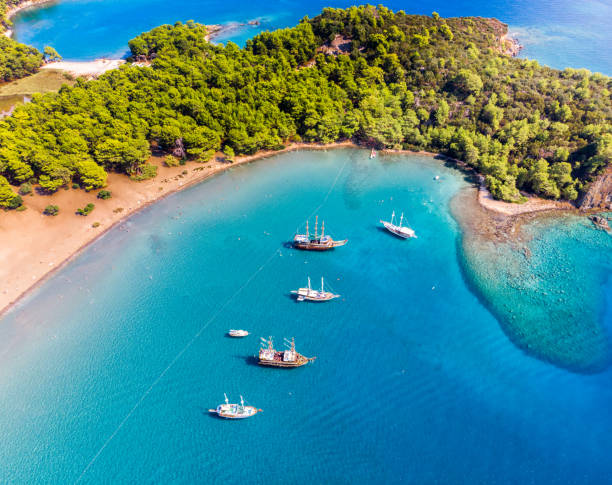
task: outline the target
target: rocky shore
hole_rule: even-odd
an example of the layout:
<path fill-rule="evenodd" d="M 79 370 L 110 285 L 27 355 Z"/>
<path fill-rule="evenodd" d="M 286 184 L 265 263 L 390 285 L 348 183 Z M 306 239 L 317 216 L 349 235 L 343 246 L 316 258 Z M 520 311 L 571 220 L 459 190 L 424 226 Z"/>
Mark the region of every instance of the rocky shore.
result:
<path fill-rule="evenodd" d="M 612 210 L 612 165 L 609 165 L 606 169 L 603 174 L 598 177 L 590 186 L 586 193 L 582 197 L 579 202 L 579 206 L 582 211 L 601 210 Z"/>

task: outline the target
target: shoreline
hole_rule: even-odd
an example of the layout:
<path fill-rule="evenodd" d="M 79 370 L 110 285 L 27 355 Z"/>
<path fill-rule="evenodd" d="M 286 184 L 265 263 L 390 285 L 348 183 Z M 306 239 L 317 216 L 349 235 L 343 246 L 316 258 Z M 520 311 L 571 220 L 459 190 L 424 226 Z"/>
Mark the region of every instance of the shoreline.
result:
<path fill-rule="evenodd" d="M 25 212 L 6 211 L 0 221 L 0 232 L 5 240 L 13 242 L 0 248 L 0 281 L 4 282 L 0 290 L 0 319 L 42 284 L 72 261 L 92 243 L 139 211 L 172 194 L 199 183 L 230 168 L 280 154 L 298 150 L 321 150 L 357 147 L 351 140 L 327 145 L 300 143 L 292 144 L 279 151 L 263 150 L 251 155 L 237 157 L 233 163 L 223 162 L 216 160 L 204 163 L 190 162 L 182 166 L 169 168 L 161 165 L 161 157 L 150 160 L 158 166 L 158 175 L 153 179 L 140 182 L 131 181 L 125 174 L 109 173 L 109 185 L 105 188 L 113 192 L 113 197 L 107 201 L 96 199 L 97 190 L 87 193 L 82 190 L 60 190 L 52 195 L 35 195 L 36 204 L 32 204 L 32 196 L 24 196 L 24 205 L 29 208 Z M 41 207 L 58 202 L 57 198 L 70 199 L 75 208 L 60 207 L 61 214 L 55 217 L 42 215 Z M 97 206 L 89 217 L 76 216 L 73 211 L 89 202 Z M 43 249 L 52 248 L 49 253 L 27 250 L 30 246 L 38 244 Z M 118 203 L 131 204 L 128 208 L 121 207 L 120 211 L 110 208 Z M 118 199 L 114 196 L 117 189 L 127 191 Z M 103 218 L 100 229 L 91 226 Z M 104 217 L 100 218 L 100 208 L 105 209 Z M 29 236 L 31 229 L 36 240 Z M 40 264 L 46 264 L 41 273 Z M 21 219 L 21 224 L 17 225 L 17 219 Z M 35 271 L 41 274 L 31 276 Z M 48 259 L 58 259 L 57 263 Z"/>
<path fill-rule="evenodd" d="M 10 21 L 20 12 L 27 9 L 56 1 L 57 0 L 28 0 L 8 9 L 3 20 L 6 21 Z M 4 36 L 8 38 L 12 38 L 14 32 L 12 28 L 7 28 L 3 33 Z"/>
<path fill-rule="evenodd" d="M 233 163 L 220 161 L 218 153 L 212 161 L 203 163 L 189 162 L 182 166 L 169 168 L 162 165 L 162 157 L 153 157 L 150 161 L 158 166 L 158 175 L 153 179 L 140 182 L 131 181 L 125 174 L 109 173 L 107 188 L 114 194 L 111 199 L 104 201 L 96 198 L 97 190 L 88 193 L 82 190 L 60 190 L 52 195 L 24 196 L 24 205 L 29 208 L 23 212 L 8 211 L 0 221 L 0 232 L 4 240 L 12 242 L 0 248 L 1 274 L 0 280 L 4 283 L 0 290 L 0 318 L 6 314 L 36 289 L 81 254 L 86 248 L 105 234 L 141 210 L 172 194 L 199 183 L 230 168 L 289 152 L 301 150 L 323 150 L 343 148 L 368 149 L 348 140 L 325 145 L 302 143 L 293 143 L 281 150 L 262 150 L 252 155 L 238 156 Z M 532 214 L 540 212 L 566 210 L 570 207 L 550 207 L 547 201 L 535 198 L 538 202 L 521 211 L 508 211 L 509 207 L 521 205 L 497 201 L 489 206 L 478 204 L 483 208 L 502 219 L 502 226 L 514 225 L 517 215 Z M 381 154 L 419 155 L 453 163 L 458 170 L 473 172 L 461 162 L 433 152 L 401 150 L 386 150 Z M 76 216 L 73 211 L 89 202 L 97 206 L 89 217 Z M 54 217 L 42 215 L 42 209 L 49 204 L 60 205 L 60 214 Z M 99 222 L 99 228 L 92 225 Z"/>

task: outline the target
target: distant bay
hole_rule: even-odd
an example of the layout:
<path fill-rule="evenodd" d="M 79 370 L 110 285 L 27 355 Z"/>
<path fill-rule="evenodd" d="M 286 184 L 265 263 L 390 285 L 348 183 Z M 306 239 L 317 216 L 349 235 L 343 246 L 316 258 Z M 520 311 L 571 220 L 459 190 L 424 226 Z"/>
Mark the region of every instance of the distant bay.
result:
<path fill-rule="evenodd" d="M 60 0 L 24 11 L 14 18 L 16 39 L 42 49 L 46 45 L 54 46 L 67 60 L 89 60 L 102 57 L 120 57 L 126 54 L 128 40 L 161 24 L 192 19 L 205 24 L 230 24 L 258 20 L 259 26 L 238 26 L 216 41 L 223 42 L 230 40 L 242 45 L 257 32 L 295 25 L 304 15 L 315 16 L 325 7 L 346 7 L 359 2 L 342 0 L 284 1 L 266 3 L 235 0 L 220 2 L 209 0 Z M 608 26 L 612 15 L 612 5 L 608 2 L 577 2 L 570 0 L 518 0 L 440 1 L 430 0 L 408 3 L 397 0 L 389 0 L 383 5 L 395 10 L 404 9 L 407 13 L 430 15 L 433 10 L 444 16 L 472 16 L 495 17 L 510 25 L 511 32 L 516 34 L 525 48 L 520 56 L 536 59 L 542 64 L 558 68 L 584 68 L 612 75 L 612 29 Z"/>

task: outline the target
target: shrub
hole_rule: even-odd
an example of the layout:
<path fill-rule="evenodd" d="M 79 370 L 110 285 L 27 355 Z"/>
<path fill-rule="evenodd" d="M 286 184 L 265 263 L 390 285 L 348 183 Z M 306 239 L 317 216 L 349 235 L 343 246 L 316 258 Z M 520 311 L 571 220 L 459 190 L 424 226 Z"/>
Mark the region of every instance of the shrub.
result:
<path fill-rule="evenodd" d="M 72 184 L 72 188 L 75 189 L 79 189 L 80 187 L 80 185 L 79 184 L 75 182 L 75 183 Z"/>
<path fill-rule="evenodd" d="M 223 152 L 227 161 L 232 162 L 234 161 L 235 153 L 232 147 L 228 145 L 226 145 L 223 150 Z"/>
<path fill-rule="evenodd" d="M 130 176 L 131 180 L 138 181 L 142 181 L 154 178 L 157 176 L 157 166 L 149 164 L 144 164 L 139 168 L 139 172 Z"/>
<path fill-rule="evenodd" d="M 28 195 L 32 193 L 32 186 L 30 183 L 26 182 L 22 184 L 19 189 L 19 194 L 23 196 Z"/>
<path fill-rule="evenodd" d="M 100 226 L 102 224 L 99 222 L 95 222 L 92 224 L 92 228 L 96 228 Z"/>
<path fill-rule="evenodd" d="M 168 167 L 175 167 L 179 166 L 180 162 L 178 158 L 172 155 L 167 155 L 164 159 L 164 164 Z"/>
<path fill-rule="evenodd" d="M 99 199 L 106 200 L 111 198 L 112 197 L 112 193 L 110 191 L 106 190 L 102 190 L 97 194 L 97 198 Z"/>
<path fill-rule="evenodd" d="M 44 209 L 43 214 L 51 216 L 55 216 L 58 215 L 59 211 L 59 207 L 56 205 L 49 205 Z"/>
<path fill-rule="evenodd" d="M 78 208 L 76 212 L 78 214 L 83 216 L 87 216 L 94 210 L 95 206 L 93 203 L 89 203 L 83 208 Z"/>
<path fill-rule="evenodd" d="M 22 212 L 28 209 L 27 208 L 27 207 L 23 205 L 22 205 L 18 207 L 17 207 L 16 211 L 18 212 Z"/>
<path fill-rule="evenodd" d="M 8 208 L 11 209 L 16 209 L 23 205 L 23 199 L 20 197 L 22 196 L 16 195 L 9 203 Z"/>

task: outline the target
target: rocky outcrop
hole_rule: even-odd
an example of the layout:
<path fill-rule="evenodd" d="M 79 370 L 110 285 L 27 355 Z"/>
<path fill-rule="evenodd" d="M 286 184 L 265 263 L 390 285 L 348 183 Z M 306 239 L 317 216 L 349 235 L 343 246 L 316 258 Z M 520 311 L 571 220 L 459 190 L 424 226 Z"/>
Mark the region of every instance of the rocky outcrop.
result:
<path fill-rule="evenodd" d="M 501 54 L 513 57 L 517 56 L 523 48 L 517 39 L 509 35 L 508 30 L 508 25 L 494 18 L 484 19 L 482 20 L 487 23 L 492 30 L 496 38 L 498 46 L 498 50 Z"/>
<path fill-rule="evenodd" d="M 609 210 L 612 209 L 612 165 L 609 165 L 603 174 L 598 177 L 590 186 L 579 202 L 579 208 L 585 211 L 595 209 Z"/>
<path fill-rule="evenodd" d="M 336 56 L 342 54 L 349 54 L 352 48 L 352 40 L 341 35 L 337 34 L 333 40 L 325 44 L 317 49 L 317 52 L 321 52 L 327 55 L 332 55 Z"/>

